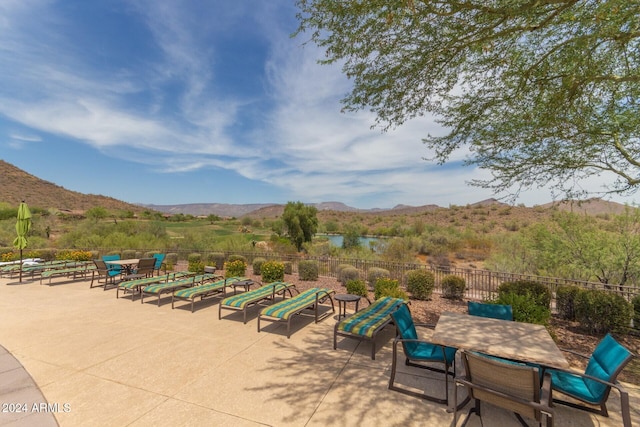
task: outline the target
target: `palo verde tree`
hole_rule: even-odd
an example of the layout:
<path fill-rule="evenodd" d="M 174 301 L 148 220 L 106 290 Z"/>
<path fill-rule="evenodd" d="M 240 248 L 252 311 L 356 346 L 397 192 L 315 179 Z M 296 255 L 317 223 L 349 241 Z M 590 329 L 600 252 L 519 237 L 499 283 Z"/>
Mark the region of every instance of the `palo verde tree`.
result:
<path fill-rule="evenodd" d="M 344 111 L 370 109 L 377 114 L 377 124 L 385 130 L 427 113 L 433 114 L 449 133 L 439 136 L 427 135 L 423 142 L 435 153 L 433 159 L 444 164 L 455 150 L 468 149 L 470 153 L 466 163 L 491 171 L 491 178 L 471 183 L 497 192 L 510 191 L 512 196 L 525 189 L 549 185 L 555 193 L 571 197 L 587 196 L 587 191 L 580 188 L 580 180 L 594 176 L 606 177 L 610 184 L 597 193 L 632 194 L 640 183 L 640 2 L 625 0 L 387 0 L 383 1 L 297 0 L 300 24 L 297 35 L 307 37 L 327 52 L 323 63 L 340 63 L 353 84 L 352 91 L 343 99 Z"/>
<path fill-rule="evenodd" d="M 299 252 L 304 242 L 311 242 L 312 238 L 316 233 L 318 227 L 317 208 L 311 206 L 307 206 L 299 201 L 297 202 L 288 202 L 284 210 L 282 218 L 289 238 L 296 247 Z"/>

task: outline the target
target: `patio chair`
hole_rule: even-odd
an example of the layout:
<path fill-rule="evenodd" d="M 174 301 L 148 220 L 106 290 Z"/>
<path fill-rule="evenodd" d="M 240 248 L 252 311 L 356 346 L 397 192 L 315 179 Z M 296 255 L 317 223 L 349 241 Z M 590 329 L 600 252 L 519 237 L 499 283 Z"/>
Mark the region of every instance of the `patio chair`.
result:
<path fill-rule="evenodd" d="M 590 359 L 584 373 L 547 368 L 545 372 L 551 375 L 553 389 L 558 392 L 591 406 L 559 399 L 554 399 L 555 402 L 602 415 L 608 418 L 608 411 L 606 405 L 611 388 L 615 388 L 620 394 L 623 423 L 625 427 L 631 426 L 629 407 L 629 394 L 616 379 L 619 374 L 635 355 L 617 341 L 608 333 L 599 343 L 590 357 L 566 350 L 565 351 Z M 593 406 L 599 406 L 598 410 Z"/>
<path fill-rule="evenodd" d="M 132 273 L 122 276 L 121 280 L 124 281 L 139 279 L 149 277 L 153 275 L 155 268 L 156 258 L 144 258 L 139 260 L 137 266 L 133 269 Z"/>
<path fill-rule="evenodd" d="M 431 327 L 431 325 L 421 324 L 415 324 L 413 320 L 407 304 L 403 302 L 391 316 L 396 326 L 397 334 L 393 344 L 393 355 L 389 389 L 424 399 L 440 403 L 448 404 L 448 377 L 455 375 L 455 356 L 457 349 L 452 347 L 447 347 L 420 340 L 417 333 L 416 326 Z M 402 344 L 406 365 L 429 370 L 445 374 L 445 399 L 423 393 L 420 393 L 399 387 L 394 383 L 397 369 L 398 349 L 398 344 Z M 444 365 L 444 370 L 424 364 L 426 363 L 436 363 Z M 453 371 L 449 370 L 453 365 Z"/>
<path fill-rule="evenodd" d="M 154 271 L 155 272 L 157 272 L 157 275 L 160 275 L 160 271 L 164 265 L 165 275 L 166 273 L 166 264 L 164 264 L 164 260 L 166 256 L 166 254 L 161 253 L 157 253 L 152 255 L 155 260 Z"/>
<path fill-rule="evenodd" d="M 465 426 L 472 412 L 481 417 L 481 402 L 485 402 L 513 412 L 520 423 L 524 426 L 528 426 L 523 416 L 535 420 L 542 426 L 542 421 L 545 417 L 547 427 L 553 427 L 553 410 L 551 406 L 551 378 L 550 374 L 545 375 L 541 386 L 538 368 L 519 363 L 502 361 L 495 358 L 491 358 L 472 352 L 461 351 L 461 359 L 464 365 L 464 375 L 456 377 L 454 393 L 454 426 L 457 425 L 458 408 L 457 395 L 457 385 L 464 385 L 470 398 L 474 400 L 475 404 L 469 411 L 463 424 Z"/>
<path fill-rule="evenodd" d="M 514 321 L 512 307 L 511 305 L 492 304 L 469 301 L 468 304 L 468 311 L 470 315 L 490 318 Z"/>
<path fill-rule="evenodd" d="M 102 260 L 97 259 L 93 261 L 96 268 L 92 272 L 92 276 L 91 281 L 90 288 L 94 288 L 94 281 L 97 277 L 97 286 L 103 286 L 105 289 L 109 283 L 115 286 L 115 277 L 120 274 L 120 271 L 110 267 Z M 100 285 L 100 279 L 104 280 L 104 284 Z"/>
<path fill-rule="evenodd" d="M 111 255 L 104 255 L 102 256 L 102 260 L 106 263 L 109 261 L 116 261 L 121 259 L 119 254 L 113 254 Z M 122 273 L 122 267 L 118 265 L 109 265 L 109 269 L 110 267 L 112 269 L 114 273 L 112 274 L 117 275 L 123 274 Z"/>

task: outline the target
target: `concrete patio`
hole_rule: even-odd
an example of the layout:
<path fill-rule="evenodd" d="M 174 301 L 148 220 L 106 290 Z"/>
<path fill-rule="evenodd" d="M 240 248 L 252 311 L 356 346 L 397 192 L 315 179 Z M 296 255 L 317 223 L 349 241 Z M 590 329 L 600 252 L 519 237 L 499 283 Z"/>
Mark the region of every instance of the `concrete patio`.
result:
<path fill-rule="evenodd" d="M 316 324 L 310 316 L 295 319 L 290 340 L 286 338 L 286 326 L 268 323 L 259 334 L 256 329 L 257 308 L 251 309 L 248 323 L 243 325 L 241 313 L 223 312 L 223 319 L 218 321 L 217 298 L 196 303 L 196 312 L 191 314 L 189 304 L 181 303 L 172 311 L 169 297 L 158 308 L 154 300 L 141 304 L 128 298 L 115 299 L 115 290 L 89 289 L 89 281 L 65 282 L 58 280 L 51 286 L 30 282 L 15 285 L 15 279 L 0 279 L 0 343 L 8 352 L 0 352 L 0 400 L 3 405 L 29 403 L 27 413 L 5 410 L 0 413 L 0 425 L 25 426 L 55 425 L 56 419 L 60 426 L 149 426 L 211 425 L 238 426 L 452 426 L 454 416 L 443 406 L 387 390 L 391 361 L 391 343 L 394 331 L 390 328 L 379 337 L 380 348 L 374 361 L 370 357 L 369 344 L 340 338 L 337 351 L 332 349 L 333 317 Z M 613 391 L 609 401 L 610 419 L 557 405 L 555 426 L 620 426 L 619 395 Z M 405 374 L 399 375 L 398 381 L 429 388 L 434 393 L 443 392 L 443 376 L 403 367 Z M 486 405 L 483 412 L 484 426 L 518 425 L 513 414 Z M 634 385 L 626 385 L 630 391 L 633 423 L 640 425 L 640 389 Z M 44 403 L 49 402 L 45 415 L 31 413 L 32 403 Z M 468 426 L 480 426 L 480 420 L 473 415 Z M 30 386 L 29 374 L 37 386 Z M 55 419 L 47 418 L 53 409 Z"/>

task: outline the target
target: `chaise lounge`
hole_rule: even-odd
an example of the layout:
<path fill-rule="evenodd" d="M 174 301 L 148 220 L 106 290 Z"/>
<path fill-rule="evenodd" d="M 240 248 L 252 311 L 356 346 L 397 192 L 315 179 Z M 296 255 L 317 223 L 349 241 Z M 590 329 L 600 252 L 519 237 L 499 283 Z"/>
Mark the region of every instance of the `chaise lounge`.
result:
<path fill-rule="evenodd" d="M 181 279 L 179 279 L 163 283 L 151 285 L 141 288 L 140 293 L 140 298 L 141 304 L 144 303 L 144 299 L 145 295 L 153 295 L 158 297 L 158 306 L 160 306 L 160 302 L 163 295 L 168 293 L 172 293 L 179 289 L 188 288 L 218 280 L 222 277 L 215 274 L 203 274 Z"/>
<path fill-rule="evenodd" d="M 247 317 L 247 309 L 252 306 L 268 300 L 275 301 L 276 296 L 280 295 L 284 298 L 287 290 L 292 297 L 292 289 L 296 289 L 294 284 L 283 282 L 273 282 L 255 289 L 225 298 L 221 302 L 219 306 L 219 319 L 221 319 L 222 308 L 230 310 L 243 312 L 243 321 L 246 325 Z"/>
<path fill-rule="evenodd" d="M 371 359 L 375 361 L 375 354 L 376 348 L 375 341 L 377 334 L 393 321 L 390 315 L 405 301 L 397 298 L 385 297 L 376 301 L 364 309 L 347 318 L 337 322 L 334 328 L 334 343 L 333 348 L 337 350 L 337 337 L 342 336 L 371 342 Z"/>
<path fill-rule="evenodd" d="M 223 279 L 209 283 L 182 289 L 173 292 L 172 297 L 172 309 L 175 309 L 174 304 L 176 300 L 191 302 L 191 312 L 194 313 L 194 303 L 196 298 L 200 297 L 201 301 L 209 297 L 222 293 L 222 297 L 226 296 L 226 287 L 231 284 L 239 281 L 246 280 L 245 278 L 231 277 L 232 278 Z"/>
<path fill-rule="evenodd" d="M 319 305 L 328 299 L 331 303 L 332 312 L 335 313 L 335 307 L 331 295 L 335 293 L 333 290 L 324 288 L 312 288 L 302 292 L 297 295 L 274 304 L 261 310 L 259 315 L 257 328 L 259 333 L 261 319 L 273 321 L 283 321 L 287 322 L 287 338 L 290 338 L 290 333 L 291 321 L 294 316 L 300 314 L 307 309 L 314 309 L 315 323 L 331 314 L 329 312 L 320 318 Z"/>

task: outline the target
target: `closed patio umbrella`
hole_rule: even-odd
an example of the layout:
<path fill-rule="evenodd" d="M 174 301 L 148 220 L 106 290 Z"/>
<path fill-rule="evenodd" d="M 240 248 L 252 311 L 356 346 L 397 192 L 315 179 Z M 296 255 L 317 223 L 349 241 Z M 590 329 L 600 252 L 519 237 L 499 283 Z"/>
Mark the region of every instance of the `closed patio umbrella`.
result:
<path fill-rule="evenodd" d="M 23 250 L 27 245 L 27 241 L 26 237 L 31 227 L 31 214 L 27 205 L 23 200 L 20 204 L 18 209 L 16 227 L 17 236 L 13 243 L 14 247 L 20 250 L 20 260 L 19 281 L 22 282 L 22 266 Z"/>

